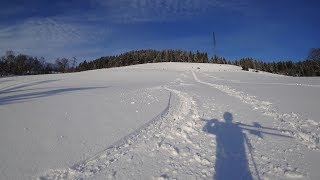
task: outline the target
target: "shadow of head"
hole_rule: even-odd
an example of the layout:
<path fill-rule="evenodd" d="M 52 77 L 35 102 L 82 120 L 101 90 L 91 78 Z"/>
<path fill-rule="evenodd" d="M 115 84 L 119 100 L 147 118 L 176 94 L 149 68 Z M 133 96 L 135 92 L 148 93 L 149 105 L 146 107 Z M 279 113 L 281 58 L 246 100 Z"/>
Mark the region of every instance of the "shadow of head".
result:
<path fill-rule="evenodd" d="M 232 113 L 228 112 L 225 112 L 223 116 L 226 123 L 232 123 L 233 117 Z"/>

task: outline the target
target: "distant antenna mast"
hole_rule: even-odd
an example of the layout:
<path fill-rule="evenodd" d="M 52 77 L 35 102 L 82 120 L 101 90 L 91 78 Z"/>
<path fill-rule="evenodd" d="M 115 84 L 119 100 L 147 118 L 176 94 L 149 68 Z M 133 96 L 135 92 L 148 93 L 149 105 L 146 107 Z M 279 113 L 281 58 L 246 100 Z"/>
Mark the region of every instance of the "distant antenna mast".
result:
<path fill-rule="evenodd" d="M 216 56 L 215 52 L 216 44 L 215 32 L 213 32 L 213 56 L 215 57 Z"/>

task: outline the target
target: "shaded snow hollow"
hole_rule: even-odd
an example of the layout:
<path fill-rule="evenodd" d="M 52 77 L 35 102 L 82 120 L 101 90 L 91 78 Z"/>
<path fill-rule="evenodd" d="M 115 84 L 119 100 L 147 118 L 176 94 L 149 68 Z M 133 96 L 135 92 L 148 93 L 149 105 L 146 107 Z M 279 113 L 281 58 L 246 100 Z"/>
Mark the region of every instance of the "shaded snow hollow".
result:
<path fill-rule="evenodd" d="M 320 154 L 319 150 L 320 118 L 320 78 L 308 78 L 288 77 L 261 72 L 245 72 L 239 67 L 228 65 L 185 63 L 155 63 L 108 69 L 104 69 L 68 74 L 9 77 L 0 79 L 0 179 L 213 179 L 320 179 Z"/>

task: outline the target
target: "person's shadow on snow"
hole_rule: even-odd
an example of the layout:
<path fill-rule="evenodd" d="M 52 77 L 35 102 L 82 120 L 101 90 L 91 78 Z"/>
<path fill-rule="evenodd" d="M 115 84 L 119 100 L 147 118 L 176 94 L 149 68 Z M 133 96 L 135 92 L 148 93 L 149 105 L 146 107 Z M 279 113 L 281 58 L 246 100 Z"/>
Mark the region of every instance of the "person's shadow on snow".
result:
<path fill-rule="evenodd" d="M 252 180 L 253 178 L 249 166 L 249 162 L 247 157 L 246 148 L 247 146 L 248 153 L 250 156 L 250 160 L 252 163 L 257 179 L 260 179 L 258 169 L 253 156 L 253 148 L 247 136 L 243 131 L 247 131 L 251 134 L 263 138 L 263 134 L 277 136 L 279 137 L 292 138 L 292 137 L 282 134 L 277 133 L 274 131 L 288 131 L 288 130 L 265 127 L 261 126 L 259 123 L 255 122 L 251 125 L 239 123 L 233 123 L 233 115 L 229 112 L 225 112 L 223 117 L 225 122 L 221 122 L 216 119 L 207 120 L 203 119 L 207 124 L 203 127 L 203 131 L 212 134 L 216 135 L 216 150 L 215 173 L 213 179 L 220 180 L 233 180 L 237 179 L 242 180 Z"/>
<path fill-rule="evenodd" d="M 244 179 L 248 180 L 253 179 L 249 167 L 245 149 L 245 135 L 242 131 L 242 128 L 237 124 L 232 123 L 233 117 L 231 113 L 225 111 L 224 116 L 225 122 L 221 122 L 216 119 L 208 120 L 203 130 L 208 133 L 216 135 L 216 153 L 215 170 L 215 174 L 214 179 L 219 180 L 227 180 Z"/>

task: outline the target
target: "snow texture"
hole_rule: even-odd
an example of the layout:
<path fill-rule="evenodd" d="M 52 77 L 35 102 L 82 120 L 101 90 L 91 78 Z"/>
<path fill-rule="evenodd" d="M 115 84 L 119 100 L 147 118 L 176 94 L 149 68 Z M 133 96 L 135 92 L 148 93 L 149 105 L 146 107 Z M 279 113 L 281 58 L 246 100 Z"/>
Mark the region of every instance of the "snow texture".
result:
<path fill-rule="evenodd" d="M 228 65 L 184 63 L 154 63 L 117 68 L 96 70 L 77 73 L 0 78 L 0 179 L 218 179 L 320 179 L 320 162 L 319 150 L 320 126 L 319 98 L 320 78 L 306 78 L 288 77 L 261 72 L 242 71 L 240 67 Z"/>

